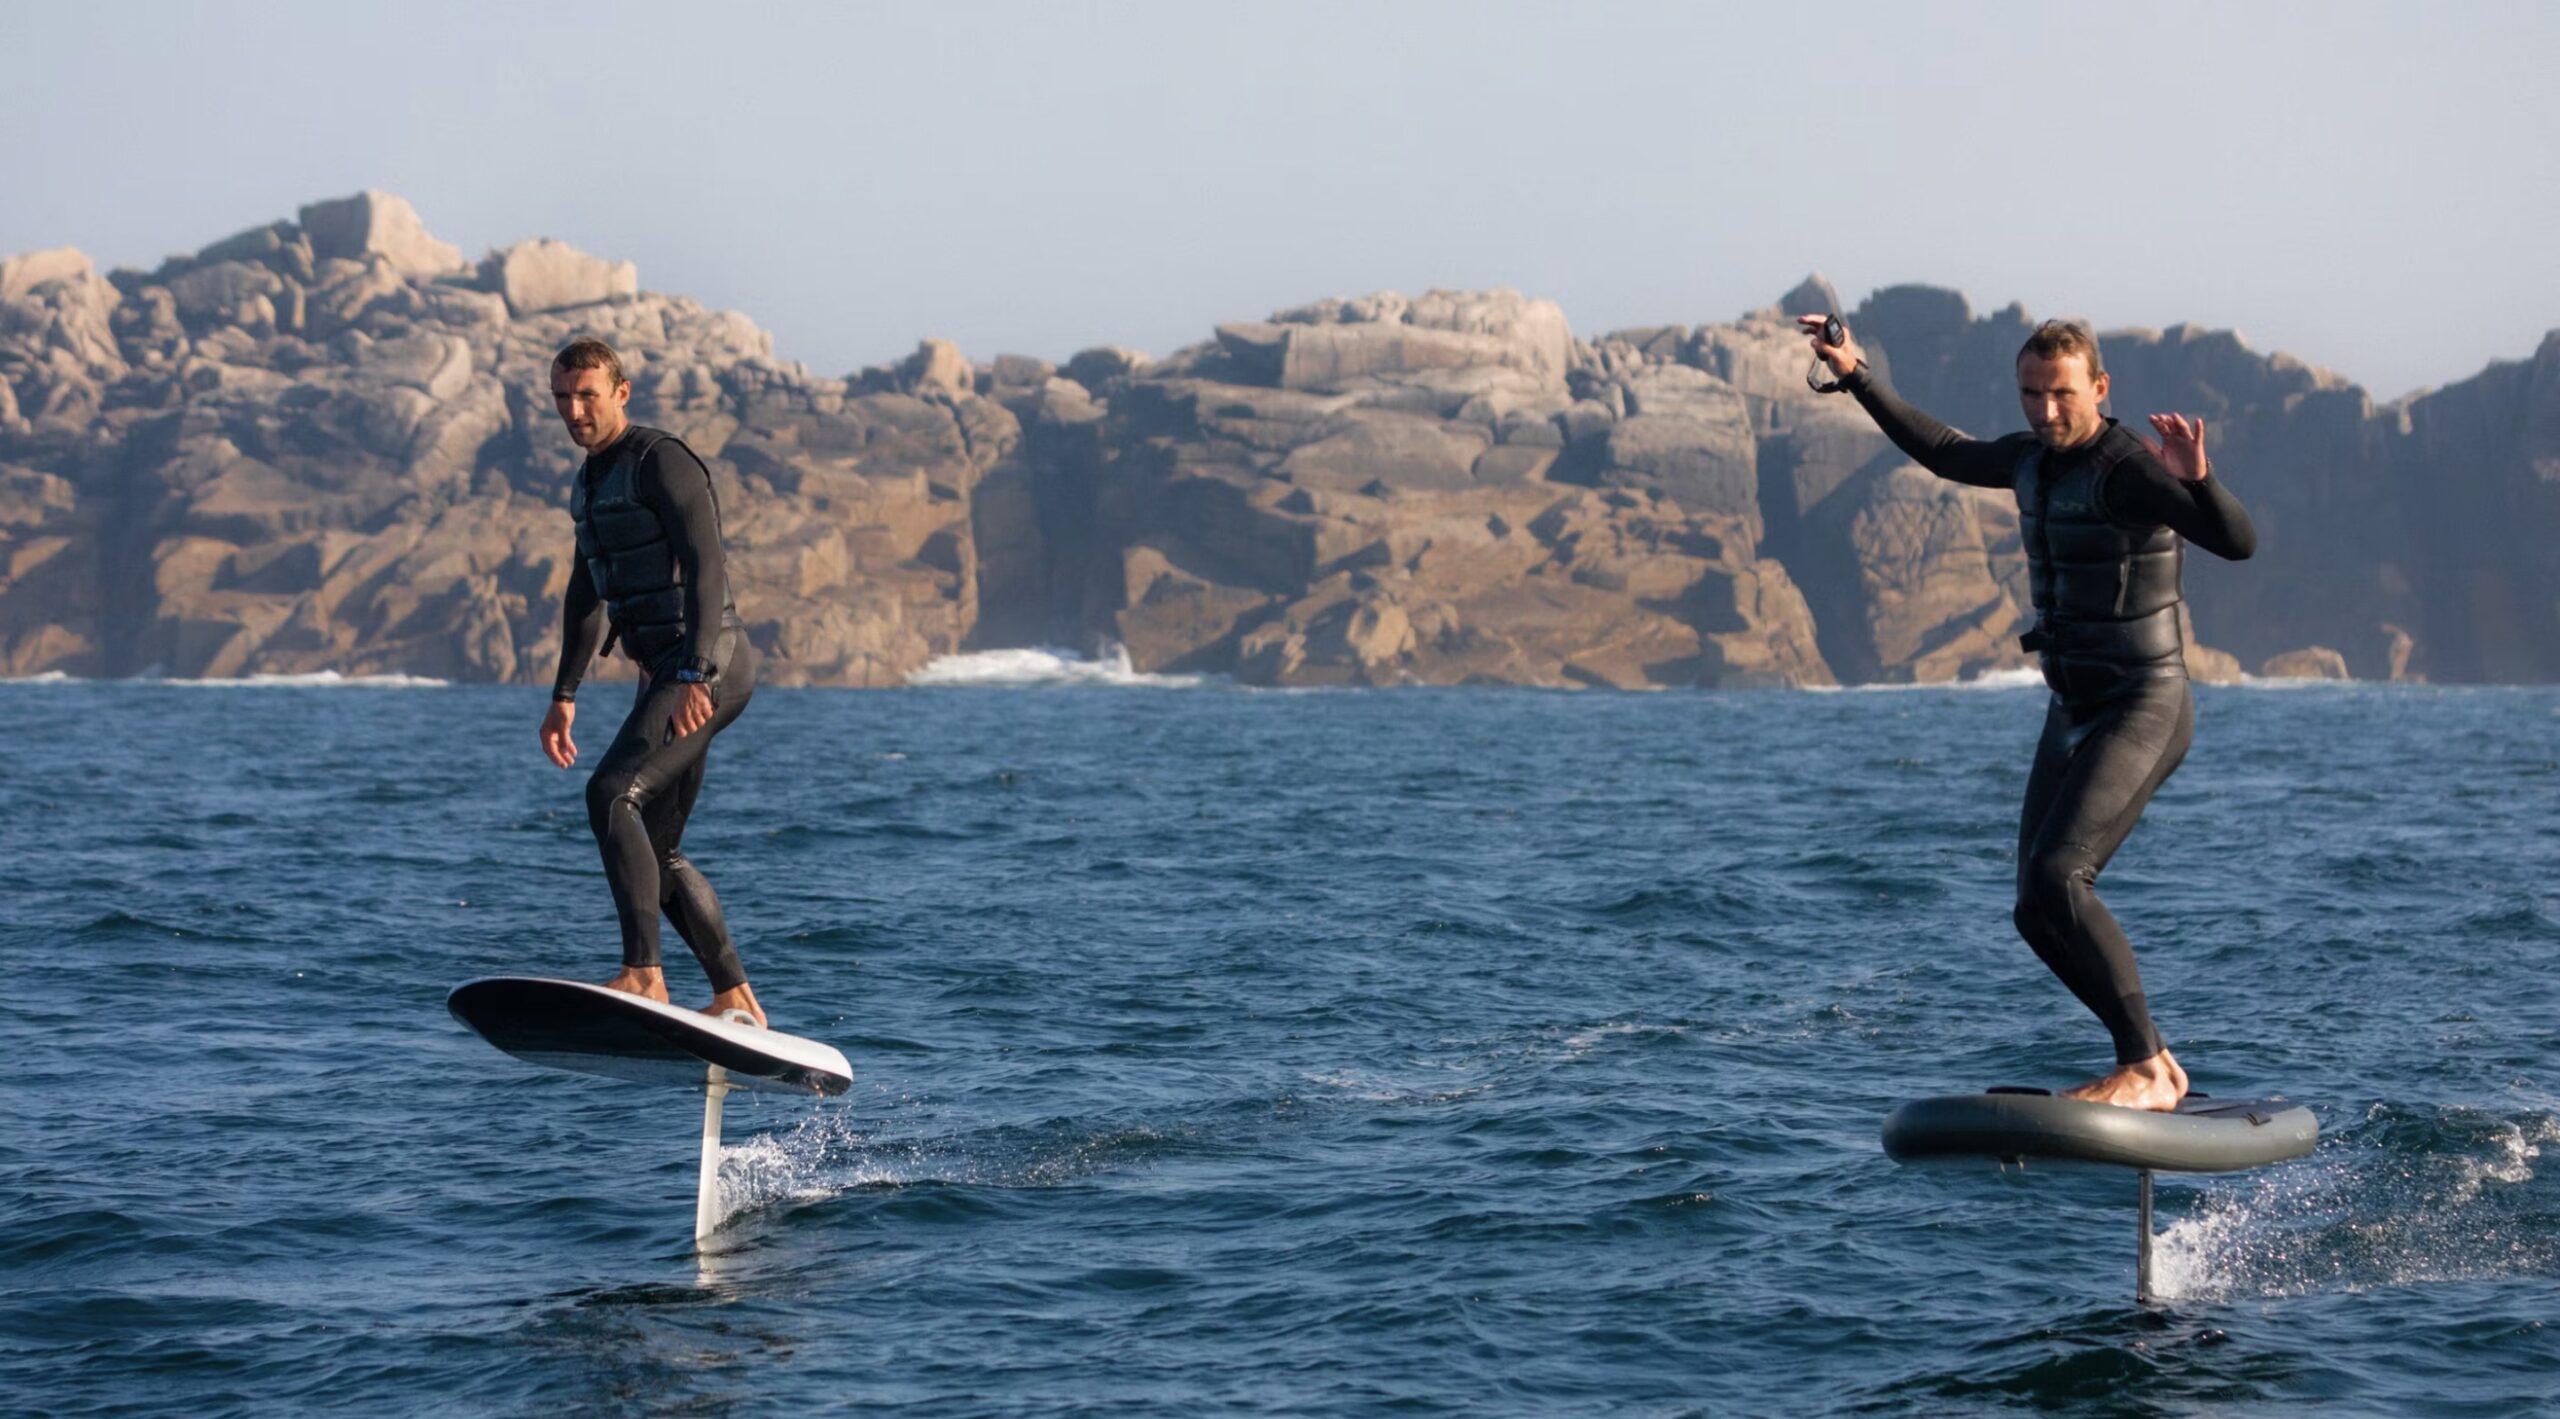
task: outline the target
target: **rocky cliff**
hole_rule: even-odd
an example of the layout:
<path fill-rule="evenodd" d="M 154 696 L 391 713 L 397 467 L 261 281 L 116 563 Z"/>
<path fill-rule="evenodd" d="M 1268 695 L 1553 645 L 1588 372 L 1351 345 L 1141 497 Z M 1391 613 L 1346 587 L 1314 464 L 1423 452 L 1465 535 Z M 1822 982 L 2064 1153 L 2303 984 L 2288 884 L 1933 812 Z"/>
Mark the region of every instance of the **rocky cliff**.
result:
<path fill-rule="evenodd" d="M 1367 295 L 1233 323 L 1163 361 L 1104 347 L 1056 364 L 1014 355 L 975 365 L 938 340 L 900 364 L 832 379 L 775 358 L 770 337 L 744 317 L 640 289 L 634 268 L 538 239 L 467 261 L 394 196 L 372 193 L 317 204 L 149 271 L 100 274 L 75 250 L 0 261 L 0 674 L 223 676 L 328 669 L 522 682 L 548 678 L 570 550 L 564 492 L 574 458 L 547 401 L 548 356 L 580 333 L 612 340 L 632 367 L 635 417 L 679 431 L 715 472 L 742 606 L 777 683 L 894 685 L 935 655 L 999 645 L 1124 643 L 1138 668 L 1214 671 L 1265 684 L 1791 685 L 1951 678 L 2014 665 L 2025 592 L 2013 509 L 1910 468 L 1847 399 L 1812 396 L 1789 314 L 1833 305 L 1819 279 L 1735 322 L 1575 337 L 1556 305 L 1506 292 Z M 2186 326 L 2105 336 L 2119 409 L 2202 411 L 2218 465 L 2258 515 L 2265 551 L 2239 568 L 2194 559 L 2193 594 L 2207 671 L 2545 681 L 2560 677 L 2560 348 L 2384 409 L 2341 379 Z M 1848 316 L 1906 394 L 1979 433 L 2017 426 L 2004 374 L 2029 321 L 2016 307 L 1978 318 L 1950 291 L 1887 289 Z"/>

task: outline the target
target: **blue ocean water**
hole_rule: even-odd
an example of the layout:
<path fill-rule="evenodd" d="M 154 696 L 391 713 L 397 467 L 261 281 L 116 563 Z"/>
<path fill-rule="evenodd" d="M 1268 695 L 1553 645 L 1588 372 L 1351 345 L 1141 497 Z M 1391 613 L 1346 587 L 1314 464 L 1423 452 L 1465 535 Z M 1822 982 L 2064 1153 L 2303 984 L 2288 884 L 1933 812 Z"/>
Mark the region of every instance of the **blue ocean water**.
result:
<path fill-rule="evenodd" d="M 2011 834 L 2041 700 L 2031 689 L 1759 694 L 1255 693 L 1208 685 L 765 692 L 718 748 L 687 848 L 719 887 L 775 1026 L 838 1043 L 859 1077 L 841 1101 L 732 1097 L 722 1183 L 731 1221 L 702 1255 L 689 1242 L 699 1104 L 689 1095 L 534 1069 L 489 1049 L 445 1014 L 448 987 L 483 973 L 606 975 L 617 953 L 574 774 L 538 758 L 539 690 L 49 683 L 0 685 L 0 855 L 13 865 L 0 948 L 15 993 L 0 1030 L 0 1409 L 13 1413 L 1358 1414 L 2535 1414 L 2560 1404 L 2560 691 L 2365 687 L 2201 689 L 2197 747 L 2106 879 L 2142 950 L 2155 1009 L 2200 1088 L 2307 1101 L 2325 1126 L 2313 1158 L 2250 1175 L 2161 1181 L 2160 1305 L 2133 1302 L 2134 1183 L 2120 1171 L 1895 1166 L 1877 1148 L 1879 1118 L 1906 1096 L 2086 1077 L 2108 1062 L 2104 1036 L 2010 935 Z M 598 686 L 581 733 L 591 765 L 620 707 Z"/>

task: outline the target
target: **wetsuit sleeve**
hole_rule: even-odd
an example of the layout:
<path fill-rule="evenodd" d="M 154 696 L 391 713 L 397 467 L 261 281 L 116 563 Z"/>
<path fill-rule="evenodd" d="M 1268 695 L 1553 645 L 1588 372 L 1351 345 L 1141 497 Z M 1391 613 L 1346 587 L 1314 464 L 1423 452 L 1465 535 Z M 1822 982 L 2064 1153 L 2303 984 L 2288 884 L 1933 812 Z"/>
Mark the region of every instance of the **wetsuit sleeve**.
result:
<path fill-rule="evenodd" d="M 681 666 L 710 676 L 720 668 L 707 655 L 718 636 L 728 594 L 717 512 L 708 472 L 700 460 L 673 437 L 659 440 L 642 462 L 634 482 L 634 497 L 657 513 L 668 536 L 671 554 L 682 580 L 686 631 Z"/>
<path fill-rule="evenodd" d="M 1930 416 L 1903 400 L 1870 366 L 1864 364 L 1840 381 L 1841 387 L 1851 392 L 1891 441 L 1907 455 L 1937 476 L 1972 486 L 2004 489 L 2014 486 L 2018 464 L 2018 453 L 1998 443 L 1974 439 Z"/>
<path fill-rule="evenodd" d="M 2146 451 L 2126 458 L 2110 469 L 2099 493 L 2107 514 L 2118 523 L 2136 527 L 2165 525 L 2189 542 L 2227 560 L 2244 560 L 2253 555 L 2257 544 L 2255 529 L 2244 507 L 2218 479 L 2209 475 L 2199 483 L 2182 482 Z"/>
<path fill-rule="evenodd" d="M 583 565 L 573 564 L 564 596 L 561 653 L 551 697 L 556 701 L 574 701 L 576 691 L 600 647 L 606 626 L 606 618 L 591 576 Z"/>

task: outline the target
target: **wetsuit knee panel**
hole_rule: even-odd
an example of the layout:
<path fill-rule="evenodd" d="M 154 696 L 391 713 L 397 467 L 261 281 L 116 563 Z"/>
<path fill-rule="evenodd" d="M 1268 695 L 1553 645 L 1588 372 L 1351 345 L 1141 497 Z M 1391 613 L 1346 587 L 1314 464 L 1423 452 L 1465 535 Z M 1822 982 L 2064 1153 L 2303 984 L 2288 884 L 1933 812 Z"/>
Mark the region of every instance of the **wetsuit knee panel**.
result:
<path fill-rule="evenodd" d="M 601 832 L 618 810 L 638 817 L 648 804 L 650 794 L 638 775 L 598 773 L 587 785 L 586 800 L 590 822 Z"/>
<path fill-rule="evenodd" d="M 2071 917 L 2071 897 L 2074 889 L 2093 886 L 2097 867 L 2091 855 L 2081 850 L 2063 848 L 2035 852 L 2022 866 L 2019 874 L 2017 913 L 2035 912 L 2045 920 L 2066 921 Z"/>
<path fill-rule="evenodd" d="M 622 780 L 609 781 L 605 775 L 599 773 L 588 780 L 585 789 L 585 802 L 590 821 L 600 824 L 604 819 L 607 811 L 622 787 Z"/>
<path fill-rule="evenodd" d="M 600 771 L 589 779 L 585 791 L 586 805 L 591 817 L 602 818 L 617 800 L 625 797 L 634 785 L 634 779 L 628 774 L 610 774 Z"/>

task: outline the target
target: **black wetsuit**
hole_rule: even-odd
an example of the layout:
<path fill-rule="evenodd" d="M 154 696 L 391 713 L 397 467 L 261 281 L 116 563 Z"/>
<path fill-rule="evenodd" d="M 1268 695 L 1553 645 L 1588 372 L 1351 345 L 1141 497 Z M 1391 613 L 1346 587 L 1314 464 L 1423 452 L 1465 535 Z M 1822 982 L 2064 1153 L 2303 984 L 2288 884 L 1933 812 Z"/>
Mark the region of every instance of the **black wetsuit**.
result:
<path fill-rule="evenodd" d="M 2180 617 L 2181 538 L 2229 560 L 2252 556 L 2257 540 L 2245 510 L 2215 478 L 2192 484 L 2175 479 L 2136 437 L 2110 418 L 2095 439 L 2053 452 L 2026 431 L 1989 441 L 1974 440 L 1914 409 L 1863 367 L 1842 381 L 1895 444 L 1933 474 L 1973 486 L 2015 490 L 2038 623 L 2023 643 L 2038 653 L 2052 696 L 2025 795 L 2019 835 L 2016 927 L 2040 959 L 2109 1028 L 2120 1065 L 2147 1059 L 2161 1051 L 2130 944 L 2094 889 L 2095 880 L 2189 748 L 2194 724 Z"/>
<path fill-rule="evenodd" d="M 636 424 L 610 447 L 587 457 L 572 500 L 582 566 L 571 575 L 565 596 L 562 652 L 552 698 L 572 701 L 584 671 L 611 635 L 643 670 L 632 708 L 587 785 L 586 806 L 618 913 L 626 966 L 659 965 L 659 914 L 663 912 L 700 961 L 716 993 L 746 982 L 712 886 L 679 850 L 682 831 L 702 786 L 709 742 L 741 714 L 756 687 L 757 658 L 729 595 L 717 503 L 706 468 L 678 439 Z M 672 740 L 668 725 L 688 685 L 677 676 L 687 670 L 701 675 L 716 708 L 710 724 Z"/>

